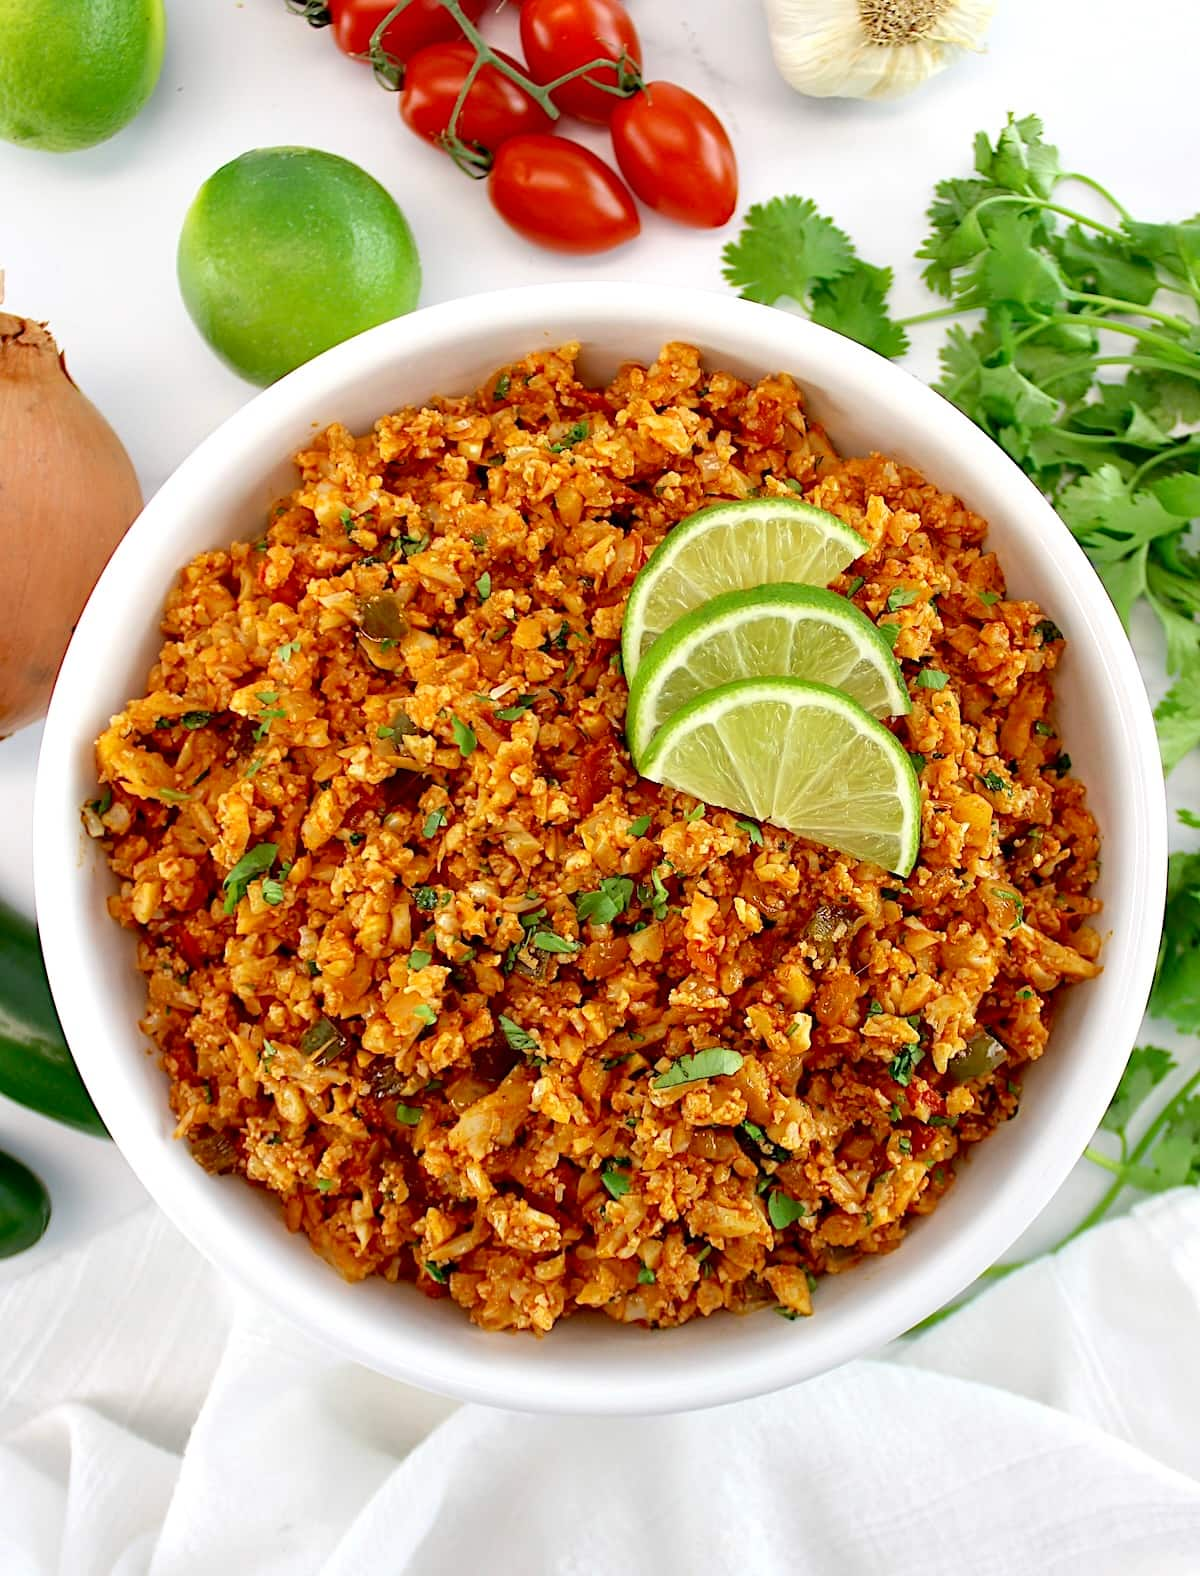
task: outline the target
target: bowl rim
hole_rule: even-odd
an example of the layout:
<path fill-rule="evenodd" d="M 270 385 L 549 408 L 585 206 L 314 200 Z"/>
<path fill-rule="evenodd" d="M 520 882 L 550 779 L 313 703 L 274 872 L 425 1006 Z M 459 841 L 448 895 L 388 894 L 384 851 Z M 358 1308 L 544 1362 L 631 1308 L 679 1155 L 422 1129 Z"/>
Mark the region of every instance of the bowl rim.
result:
<path fill-rule="evenodd" d="M 112 1136 L 156 1203 L 197 1249 L 233 1279 L 320 1342 L 380 1372 L 459 1398 L 528 1411 L 600 1415 L 666 1412 L 723 1404 L 798 1383 L 885 1343 L 955 1296 L 1008 1248 L 1056 1191 L 1093 1135 L 1136 1036 L 1156 965 L 1168 854 L 1165 788 L 1149 702 L 1131 646 L 1098 577 L 1054 509 L 1003 450 L 965 416 L 907 370 L 829 330 L 773 308 L 695 288 L 585 281 L 484 292 L 421 309 L 337 345 L 249 400 L 199 444 L 153 495 L 107 565 L 78 623 L 55 686 L 39 756 L 34 818 L 35 892 L 47 971 L 66 1037 Z M 66 825 L 76 828 L 78 811 L 64 800 L 84 731 L 71 718 L 76 678 L 104 663 L 110 628 L 105 606 L 126 574 L 138 581 L 138 550 L 195 491 L 252 463 L 265 473 L 271 462 L 255 452 L 265 433 L 285 419 L 300 434 L 312 428 L 311 413 L 403 355 L 461 341 L 499 322 L 526 327 L 532 344 L 549 326 L 568 340 L 573 317 L 645 324 L 689 314 L 733 355 L 744 338 L 774 344 L 802 382 L 828 367 L 839 384 L 856 384 L 876 407 L 902 402 L 942 432 L 972 476 L 1013 494 L 1044 534 L 1056 575 L 1077 579 L 1076 593 L 1087 605 L 1092 657 L 1107 669 L 1140 801 L 1127 807 L 1133 863 L 1145 874 L 1132 899 L 1137 921 L 1120 941 L 1121 991 L 1105 1062 L 1096 1061 L 1091 1091 L 1079 1079 L 1068 1108 L 1017 1166 L 995 1206 L 986 1203 L 970 1232 L 960 1232 L 925 1264 L 873 1296 L 839 1309 L 821 1338 L 797 1344 L 790 1365 L 772 1348 L 769 1363 L 735 1349 L 730 1360 L 672 1372 L 657 1384 L 638 1378 L 636 1392 L 616 1375 L 551 1366 L 544 1381 L 525 1364 L 492 1363 L 494 1334 L 465 1354 L 414 1335 L 411 1350 L 382 1360 L 371 1338 L 372 1310 L 349 1316 L 329 1298 L 287 1298 L 289 1274 L 256 1253 L 250 1234 L 231 1222 L 204 1172 L 182 1185 L 167 1163 L 168 1133 L 121 1090 L 119 1064 L 108 1062 L 89 1030 L 103 1002 L 102 981 L 80 991 L 79 963 L 88 941 L 68 898 L 86 878 Z"/>

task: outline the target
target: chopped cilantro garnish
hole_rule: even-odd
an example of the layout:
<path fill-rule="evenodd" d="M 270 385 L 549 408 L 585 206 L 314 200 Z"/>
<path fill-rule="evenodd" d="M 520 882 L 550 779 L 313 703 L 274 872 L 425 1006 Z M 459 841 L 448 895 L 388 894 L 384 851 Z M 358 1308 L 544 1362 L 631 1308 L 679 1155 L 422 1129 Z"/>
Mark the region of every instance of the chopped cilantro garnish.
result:
<path fill-rule="evenodd" d="M 268 873 L 275 862 L 278 852 L 278 845 L 274 843 L 261 843 L 248 850 L 236 863 L 225 877 L 222 884 L 225 890 L 224 911 L 231 915 L 246 892 L 251 881 Z"/>
<path fill-rule="evenodd" d="M 272 906 L 276 906 L 282 903 L 285 895 L 283 883 L 277 879 L 269 877 L 262 881 L 260 891 L 264 902 Z"/>
<path fill-rule="evenodd" d="M 908 751 L 909 757 L 915 771 L 919 774 L 923 771 L 927 763 L 926 757 L 923 753 L 914 751 Z"/>
<path fill-rule="evenodd" d="M 580 950 L 580 943 L 560 936 L 551 931 L 536 931 L 531 938 L 532 946 L 547 953 L 560 954 L 572 954 Z"/>
<path fill-rule="evenodd" d="M 1054 730 L 1051 725 L 1043 721 L 1039 720 L 1033 724 L 1033 732 L 1040 737 L 1054 737 Z"/>
<path fill-rule="evenodd" d="M 989 770 L 977 778 L 980 785 L 990 792 L 998 792 L 1007 791 L 1010 786 L 1002 776 Z"/>
<path fill-rule="evenodd" d="M 652 817 L 649 813 L 637 818 L 629 823 L 628 830 L 629 834 L 636 838 L 645 836 L 651 826 Z"/>
<path fill-rule="evenodd" d="M 1024 899 L 1015 891 L 1004 888 L 994 888 L 995 895 L 1011 903 L 1015 911 L 1016 915 L 1010 928 L 1014 929 L 1019 928 L 1023 921 L 1025 906 Z"/>
<path fill-rule="evenodd" d="M 735 1073 L 741 1068 L 743 1061 L 742 1054 L 726 1047 L 712 1046 L 693 1053 L 681 1055 L 672 1065 L 652 1080 L 652 1088 L 665 1089 Z"/>
<path fill-rule="evenodd" d="M 895 612 L 914 603 L 919 598 L 919 591 L 903 587 L 897 586 L 890 591 L 886 599 L 886 611 Z"/>
<path fill-rule="evenodd" d="M 509 391 L 511 384 L 511 379 L 509 374 L 505 371 L 497 380 L 493 392 L 493 398 L 496 400 L 501 400 L 505 398 Z"/>
<path fill-rule="evenodd" d="M 408 1126 L 414 1126 L 418 1125 L 423 1114 L 422 1108 L 408 1105 L 402 1102 L 397 1102 L 395 1109 L 396 1121 Z"/>
<path fill-rule="evenodd" d="M 991 607 L 1001 600 L 1001 593 L 994 591 L 986 591 L 978 593 L 978 600 L 985 606 Z"/>
<path fill-rule="evenodd" d="M 771 1192 L 768 1199 L 768 1215 L 772 1225 L 777 1230 L 781 1230 L 808 1214 L 807 1207 L 776 1187 Z"/>
<path fill-rule="evenodd" d="M 1040 637 L 1042 644 L 1054 643 L 1064 639 L 1063 633 L 1051 619 L 1044 619 L 1035 625 L 1033 632 Z"/>
<path fill-rule="evenodd" d="M 477 739 L 473 730 L 456 716 L 452 720 L 452 731 L 455 743 L 462 757 L 466 759 L 473 753 L 477 746 Z"/>
<path fill-rule="evenodd" d="M 646 1285 L 655 1283 L 656 1277 L 654 1270 L 643 1263 L 638 1270 L 637 1280 L 638 1284 Z"/>
<path fill-rule="evenodd" d="M 501 709 L 496 710 L 494 714 L 498 720 L 511 722 L 517 720 L 523 713 L 534 705 L 536 696 L 529 694 L 520 694 L 516 701 Z"/>
<path fill-rule="evenodd" d="M 487 601 L 492 591 L 492 578 L 490 572 L 484 571 L 478 578 L 476 582 L 476 589 L 481 603 Z"/>
<path fill-rule="evenodd" d="M 938 691 L 944 688 L 948 682 L 948 673 L 935 668 L 923 668 L 918 674 L 915 681 L 917 687 Z"/>
<path fill-rule="evenodd" d="M 845 593 L 848 598 L 855 596 L 865 583 L 865 578 L 861 575 L 857 575 L 852 578 Z"/>
<path fill-rule="evenodd" d="M 577 917 L 580 923 L 611 924 L 626 908 L 633 897 L 634 883 L 630 877 L 613 876 L 602 878 L 597 890 L 575 894 L 574 900 Z"/>
<path fill-rule="evenodd" d="M 432 954 L 428 950 L 420 949 L 413 949 L 409 956 L 409 969 L 414 972 L 420 972 L 432 962 Z"/>
<path fill-rule="evenodd" d="M 440 1285 L 448 1284 L 450 1274 L 455 1266 L 449 1264 L 441 1265 L 431 1261 L 426 1261 L 424 1267 L 432 1279 Z"/>
<path fill-rule="evenodd" d="M 511 1018 L 501 1014 L 498 1018 L 498 1022 L 508 1044 L 512 1049 L 521 1052 L 535 1051 L 539 1049 L 538 1041 Z"/>
<path fill-rule="evenodd" d="M 890 1075 L 896 1083 L 902 1087 L 907 1087 L 911 1080 L 915 1067 L 924 1054 L 917 1041 L 904 1046 L 893 1059 L 889 1068 Z"/>
<path fill-rule="evenodd" d="M 624 1174 L 620 1167 L 630 1165 L 628 1160 L 621 1161 L 610 1157 L 604 1163 L 601 1173 L 601 1182 L 609 1194 L 614 1199 L 619 1199 L 630 1192 L 632 1185 L 630 1178 Z"/>
<path fill-rule="evenodd" d="M 432 837 L 445 825 L 448 815 L 448 806 L 438 806 L 428 813 L 422 827 L 422 836 L 427 839 Z"/>
<path fill-rule="evenodd" d="M 290 663 L 291 657 L 301 651 L 301 642 L 297 639 L 277 646 L 275 656 L 285 665 Z"/>
<path fill-rule="evenodd" d="M 572 425 L 559 441 L 549 446 L 549 452 L 557 454 L 563 452 L 579 443 L 589 436 L 590 429 L 588 421 L 579 421 Z"/>
<path fill-rule="evenodd" d="M 737 820 L 735 824 L 740 829 L 746 832 L 752 845 L 762 846 L 764 841 L 761 827 L 755 822 L 748 820 Z"/>
<path fill-rule="evenodd" d="M 412 1008 L 413 1016 L 426 1025 L 431 1025 L 436 1022 L 437 1015 L 434 1009 L 427 1003 L 420 1003 Z"/>

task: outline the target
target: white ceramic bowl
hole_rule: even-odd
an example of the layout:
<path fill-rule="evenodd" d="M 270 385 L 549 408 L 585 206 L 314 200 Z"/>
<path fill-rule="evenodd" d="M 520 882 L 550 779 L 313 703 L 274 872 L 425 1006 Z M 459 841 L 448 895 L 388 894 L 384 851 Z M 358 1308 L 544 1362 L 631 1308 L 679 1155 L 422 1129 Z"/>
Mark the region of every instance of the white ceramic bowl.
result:
<path fill-rule="evenodd" d="M 255 398 L 201 445 L 154 497 L 111 560 L 79 623 L 53 696 L 39 766 L 35 827 L 37 904 L 47 965 L 65 1031 L 87 1084 L 114 1138 L 154 1199 L 202 1252 L 278 1312 L 356 1360 L 386 1374 L 467 1399 L 527 1410 L 600 1413 L 661 1412 L 723 1403 L 795 1383 L 872 1349 L 932 1312 L 996 1259 L 1049 1200 L 1093 1133 L 1131 1049 L 1151 983 L 1164 893 L 1166 830 L 1163 783 L 1150 711 L 1134 657 L 1102 586 L 1063 524 L 1011 461 L 963 415 L 905 372 L 846 339 L 790 315 L 721 295 L 661 287 L 567 284 L 486 294 L 434 307 L 380 327 L 330 351 Z M 670 338 L 697 343 L 711 363 L 751 377 L 783 368 L 796 376 L 842 451 L 880 450 L 911 462 L 987 518 L 1011 588 L 1036 599 L 1070 637 L 1057 691 L 1065 740 L 1103 831 L 1104 974 L 1066 996 L 1047 1056 L 1029 1073 L 1021 1115 L 976 1150 L 934 1215 L 918 1223 L 899 1251 L 823 1283 L 812 1320 L 720 1315 L 661 1333 L 621 1327 L 600 1316 L 571 1318 L 544 1340 L 480 1332 L 456 1306 L 378 1281 L 349 1286 L 282 1224 L 276 1201 L 237 1178 L 208 1176 L 173 1137 L 164 1077 L 137 1028 L 144 997 L 130 938 L 105 917 L 111 876 L 80 826 L 79 807 L 95 793 L 92 742 L 112 714 L 140 690 L 159 643 L 159 608 L 180 567 L 197 552 L 258 531 L 270 503 L 291 485 L 289 458 L 318 425 L 337 419 L 360 431 L 382 413 L 435 394 L 471 391 L 500 363 L 572 338 L 582 341 L 584 372 L 603 379 L 627 358 L 649 359 Z"/>

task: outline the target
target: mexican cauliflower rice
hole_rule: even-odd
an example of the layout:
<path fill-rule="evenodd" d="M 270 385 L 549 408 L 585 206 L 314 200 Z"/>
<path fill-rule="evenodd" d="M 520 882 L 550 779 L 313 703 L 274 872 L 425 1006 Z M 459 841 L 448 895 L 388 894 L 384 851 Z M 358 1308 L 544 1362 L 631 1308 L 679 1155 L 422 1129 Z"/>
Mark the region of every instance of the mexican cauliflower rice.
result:
<path fill-rule="evenodd" d="M 377 1274 L 456 1302 L 483 1328 L 544 1330 L 580 1308 L 656 1328 L 722 1309 L 811 1313 L 814 1279 L 895 1247 L 914 1218 L 935 1208 L 965 1151 L 1017 1111 L 1022 1067 L 1045 1049 L 1057 991 L 1097 973 L 1097 829 L 1057 733 L 1051 680 L 1064 640 L 1038 606 L 1009 598 L 979 516 L 888 457 L 839 459 L 786 375 L 750 385 L 671 343 L 652 366 L 626 365 L 605 389 L 580 380 L 574 346 L 534 354 L 495 375 L 479 393 L 385 416 L 362 438 L 335 424 L 298 457 L 300 486 L 274 509 L 263 537 L 197 556 L 167 600 L 161 652 L 146 685 L 96 743 L 102 795 L 83 812 L 120 882 L 110 912 L 135 934 L 149 993 L 144 1028 L 160 1050 L 179 1133 L 210 1172 L 234 1172 L 277 1195 L 287 1224 L 349 1280 Z M 919 767 L 924 848 L 907 881 L 769 826 L 756 826 L 639 779 L 622 744 L 621 610 L 636 572 L 662 534 L 707 501 L 791 490 L 842 517 L 872 545 L 834 586 L 894 634 L 914 708 L 892 724 Z"/>

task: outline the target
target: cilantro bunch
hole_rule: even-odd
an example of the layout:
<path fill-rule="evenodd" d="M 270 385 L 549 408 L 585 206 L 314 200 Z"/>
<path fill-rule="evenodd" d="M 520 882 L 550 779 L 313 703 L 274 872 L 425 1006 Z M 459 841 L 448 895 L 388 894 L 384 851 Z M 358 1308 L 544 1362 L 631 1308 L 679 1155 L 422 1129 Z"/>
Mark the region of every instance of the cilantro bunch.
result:
<path fill-rule="evenodd" d="M 745 297 L 769 304 L 787 298 L 805 307 L 812 319 L 895 359 L 908 349 L 907 329 L 924 322 L 954 318 L 940 353 L 939 391 L 999 442 L 1053 502 L 1099 572 L 1124 622 L 1140 600 L 1149 604 L 1165 631 L 1168 669 L 1177 679 L 1155 714 L 1167 770 L 1200 741 L 1200 557 L 1188 534 L 1200 507 L 1200 216 L 1173 224 L 1140 223 L 1097 180 L 1064 170 L 1037 117 L 1010 118 L 994 144 L 981 132 L 975 140 L 975 175 L 940 182 L 928 214 L 931 229 L 918 251 L 926 284 L 949 304 L 910 318 L 894 319 L 888 305 L 893 273 L 860 260 L 850 239 L 806 199 L 789 195 L 750 208 L 740 237 L 725 248 L 725 276 Z M 1060 200 L 1063 186 L 1086 186 L 1109 210 L 1103 222 Z"/>

